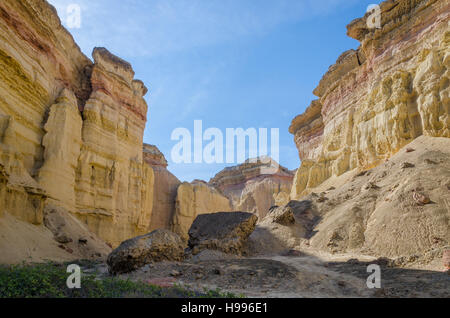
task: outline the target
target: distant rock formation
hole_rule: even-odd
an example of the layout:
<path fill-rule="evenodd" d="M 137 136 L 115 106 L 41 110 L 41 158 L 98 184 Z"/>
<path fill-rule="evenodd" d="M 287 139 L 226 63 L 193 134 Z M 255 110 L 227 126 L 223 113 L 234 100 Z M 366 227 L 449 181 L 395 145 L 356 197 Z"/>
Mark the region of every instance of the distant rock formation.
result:
<path fill-rule="evenodd" d="M 147 105 L 143 97 L 148 91 L 141 81 L 135 80 L 132 66 L 101 47 L 93 50 L 93 63 L 82 53 L 71 36 L 61 24 L 55 9 L 44 0 L 5 0 L 0 3 L 0 198 L 1 215 L 6 212 L 24 221 L 39 225 L 43 223 L 45 206 L 51 204 L 65 209 L 85 224 L 88 229 L 114 246 L 128 238 L 147 232 L 151 222 L 154 176 L 153 169 L 143 161 L 143 134 L 146 122 Z"/>
<path fill-rule="evenodd" d="M 382 163 L 403 147 L 421 135 L 437 137 L 450 137 L 450 100 L 449 76 L 450 55 L 449 51 L 450 33 L 448 26 L 450 6 L 447 1 L 430 0 L 398 1 L 386 1 L 381 4 L 381 29 L 369 28 L 367 22 L 369 14 L 352 22 L 348 27 L 348 35 L 362 43 L 359 49 L 347 51 L 340 56 L 335 65 L 331 66 L 313 93 L 320 99 L 313 101 L 304 114 L 298 116 L 293 120 L 289 130 L 294 135 L 302 164 L 297 171 L 291 195 L 292 199 L 299 198 L 332 176 L 339 176 L 349 170 L 358 169 L 362 171 L 372 168 Z"/>
<path fill-rule="evenodd" d="M 254 213 L 261 219 L 266 215 L 272 206 L 287 204 L 289 201 L 289 195 L 291 190 L 294 173 L 286 168 L 279 165 L 272 160 L 264 161 L 258 159 L 255 163 L 248 160 L 244 163 L 234 167 L 227 168 L 220 172 L 210 180 L 209 184 L 217 188 L 220 192 L 231 200 L 232 206 L 235 211 L 244 211 Z M 264 172 L 271 164 L 275 164 L 278 168 L 274 173 L 270 173 L 273 171 Z"/>

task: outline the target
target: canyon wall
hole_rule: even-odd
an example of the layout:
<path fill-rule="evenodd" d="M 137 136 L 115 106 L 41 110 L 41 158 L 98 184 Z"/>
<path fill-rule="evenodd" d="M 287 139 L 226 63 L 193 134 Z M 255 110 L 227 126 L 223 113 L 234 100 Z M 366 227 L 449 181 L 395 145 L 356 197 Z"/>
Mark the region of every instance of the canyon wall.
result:
<path fill-rule="evenodd" d="M 0 217 L 7 213 L 21 220 L 38 225 L 42 224 L 47 205 L 58 206 L 68 211 L 85 225 L 91 231 L 114 246 L 126 239 L 146 232 L 150 226 L 154 195 L 154 170 L 143 159 L 143 134 L 146 122 L 147 106 L 143 96 L 148 92 L 142 82 L 134 79 L 134 73 L 130 64 L 118 58 L 101 47 L 93 50 L 93 62 L 82 53 L 70 34 L 62 26 L 55 9 L 43 0 L 5 0 L 0 2 Z"/>
<path fill-rule="evenodd" d="M 345 52 L 340 56 L 335 65 L 331 66 L 313 93 L 319 98 L 312 102 L 305 112 L 294 119 L 289 130 L 294 136 L 302 164 L 297 171 L 291 193 L 291 198 L 296 199 L 306 194 L 329 178 L 356 169 L 363 171 L 377 166 L 388 159 L 400 149 L 421 135 L 436 137 L 450 137 L 449 69 L 450 63 L 450 36 L 449 25 L 450 5 L 448 1 L 429 0 L 397 1 L 386 1 L 381 4 L 381 28 L 369 28 L 367 22 L 370 17 L 369 13 L 363 18 L 354 20 L 348 27 L 348 35 L 362 43 L 358 49 Z"/>
<path fill-rule="evenodd" d="M 186 241 L 188 231 L 193 222 L 198 215 L 208 213 L 238 211 L 254 213 L 261 219 L 266 215 L 271 207 L 288 203 L 294 173 L 276 163 L 272 160 L 266 163 L 259 160 L 253 163 L 248 160 L 244 164 L 226 168 L 217 174 L 208 183 L 198 179 L 190 183 L 183 183 L 177 189 L 175 209 L 171 224 L 171 229 L 182 236 Z M 272 167 L 277 167 L 275 172 Z"/>
<path fill-rule="evenodd" d="M 148 230 L 150 232 L 157 229 L 170 229 L 175 211 L 175 205 L 178 187 L 181 183 L 176 176 L 175 176 L 167 169 L 168 163 L 164 156 L 156 146 L 144 144 L 144 161 L 153 168 L 154 176 L 153 206 L 150 226 Z"/>
<path fill-rule="evenodd" d="M 75 131 L 59 136 L 59 141 L 81 138 L 81 118 L 77 108 L 82 106 L 90 92 L 89 79 L 84 70 L 92 64 L 90 60 L 82 54 L 67 31 L 62 27 L 54 9 L 43 1 L 1 1 L 0 6 L 0 140 L 1 201 L 2 213 L 7 212 L 24 221 L 42 225 L 44 204 L 49 195 L 37 181 L 40 169 L 45 175 L 44 161 L 46 157 L 44 143 L 53 142 L 48 139 L 44 141 L 46 129 L 53 130 L 52 124 L 46 125 L 47 118 L 64 120 L 64 118 L 73 119 L 73 123 L 62 122 L 58 125 L 69 125 Z M 65 172 L 61 171 L 56 182 L 65 178 Z M 49 110 L 55 105 L 53 113 Z M 47 157 L 52 155 L 47 151 Z"/>

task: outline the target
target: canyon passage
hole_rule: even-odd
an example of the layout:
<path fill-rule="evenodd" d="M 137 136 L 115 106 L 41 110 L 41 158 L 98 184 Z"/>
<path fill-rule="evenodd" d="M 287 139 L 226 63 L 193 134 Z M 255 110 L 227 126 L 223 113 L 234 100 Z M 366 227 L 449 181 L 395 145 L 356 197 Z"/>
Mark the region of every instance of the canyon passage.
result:
<path fill-rule="evenodd" d="M 359 48 L 342 53 L 323 76 L 314 92 L 316 99 L 284 129 L 291 133 L 302 164 L 294 171 L 266 158 L 252 158 L 218 172 L 210 181 L 198 180 L 184 182 L 169 171 L 168 161 L 158 146 L 144 143 L 144 131 L 152 110 L 144 97 L 149 93 L 145 83 L 137 78 L 131 64 L 101 47 L 94 48 L 91 59 L 84 54 L 62 23 L 54 7 L 44 0 L 1 0 L 0 6 L 0 265 L 58 263 L 79 262 L 83 272 L 104 281 L 112 277 L 164 288 L 183 286 L 195 296 L 203 295 L 206 289 L 250 297 L 450 297 L 450 226 L 450 3 L 440 0 L 397 0 L 380 2 L 380 28 L 370 28 L 369 13 L 347 25 L 347 35 L 360 43 Z M 367 267 L 372 264 L 381 266 L 382 288 L 367 288 Z M 214 308 L 189 307 L 185 310 L 205 310 L 212 315 Z M 274 174 L 266 172 L 275 166 Z"/>

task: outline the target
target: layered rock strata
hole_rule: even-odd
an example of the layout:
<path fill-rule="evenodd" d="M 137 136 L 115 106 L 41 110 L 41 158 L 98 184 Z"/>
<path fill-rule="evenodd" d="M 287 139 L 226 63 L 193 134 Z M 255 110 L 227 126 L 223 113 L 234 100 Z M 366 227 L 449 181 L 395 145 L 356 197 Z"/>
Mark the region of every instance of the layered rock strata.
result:
<path fill-rule="evenodd" d="M 175 210 L 171 224 L 171 229 L 182 237 L 183 240 L 188 241 L 188 232 L 193 222 L 199 215 L 220 212 L 231 212 L 232 208 L 230 200 L 213 187 L 204 182 L 198 182 L 186 183 L 188 182 L 183 183 L 178 187 L 177 192 Z"/>
<path fill-rule="evenodd" d="M 225 253 L 243 255 L 245 245 L 249 236 L 253 233 L 258 219 L 256 215 L 245 212 L 219 212 L 219 213 L 199 215 L 195 220 L 189 230 L 189 240 L 188 244 L 194 255 L 199 253 L 203 250 L 218 250 Z"/>
<path fill-rule="evenodd" d="M 341 55 L 335 65 L 331 66 L 313 93 L 318 97 L 304 113 L 293 120 L 289 130 L 294 136 L 302 163 L 296 174 L 291 195 L 293 199 L 300 197 L 332 176 L 339 176 L 352 169 L 367 170 L 376 166 L 383 162 L 420 135 L 436 137 L 450 137 L 449 69 L 450 61 L 449 45 L 450 41 L 449 21 L 450 5 L 447 1 L 428 0 L 400 1 L 386 1 L 381 4 L 381 28 L 371 28 L 367 21 L 374 17 L 369 13 L 361 19 L 357 19 L 348 26 L 348 35 L 362 43 L 358 49 L 348 51 Z"/>
<path fill-rule="evenodd" d="M 0 192 L 0 215 L 6 212 L 24 221 L 39 225 L 43 222 L 44 201 L 53 194 L 45 192 L 45 181 L 40 184 L 39 179 L 40 169 L 43 176 L 47 173 L 44 160 L 54 155 L 50 151 L 46 151 L 45 146 L 52 142 L 51 138 L 44 139 L 48 129 L 52 130 L 52 124 L 47 122 L 55 119 L 62 120 L 60 126 L 65 126 L 64 117 L 74 121 L 67 127 L 73 129 L 56 138 L 55 143 L 80 138 L 81 120 L 77 107 L 82 107 L 90 93 L 88 69 L 93 63 L 80 52 L 69 33 L 62 27 L 54 9 L 44 1 L 13 1 L 9 0 L 0 2 L 0 169 L 1 173 Z M 64 170 L 56 175 L 55 184 L 66 178 Z M 59 110 L 51 112 L 52 105 Z M 68 190 L 62 188 L 61 192 Z"/>
<path fill-rule="evenodd" d="M 120 246 L 110 253 L 107 259 L 108 268 L 110 273 L 115 274 L 127 273 L 135 270 L 153 262 L 170 261 L 181 261 L 184 257 L 184 244 L 178 235 L 167 230 L 157 230 L 145 235 L 130 239 L 121 243 Z"/>
<path fill-rule="evenodd" d="M 210 180 L 209 184 L 215 187 L 224 195 L 229 198 L 235 211 L 244 211 L 254 213 L 261 219 L 266 215 L 272 206 L 287 204 L 293 181 L 294 173 L 286 168 L 276 163 L 277 169 L 274 174 L 268 168 L 269 163 L 261 160 L 254 162 L 247 161 L 240 165 L 233 167 L 227 168 L 220 172 Z"/>
<path fill-rule="evenodd" d="M 386 162 L 370 170 L 359 173 L 352 171 L 336 179 L 329 179 L 302 199 L 310 203 L 319 218 L 315 223 L 307 246 L 333 253 L 342 253 L 346 252 L 392 258 L 402 258 L 406 263 L 419 261 L 425 263 L 441 258 L 450 241 L 449 221 L 450 217 L 450 138 L 421 136 L 403 148 Z"/>
<path fill-rule="evenodd" d="M 153 169 L 143 161 L 143 133 L 146 121 L 147 105 L 143 97 L 148 91 L 142 82 L 134 79 L 132 66 L 102 48 L 93 49 L 93 63 L 80 50 L 69 33 L 62 26 L 55 9 L 44 0 L 4 0 L 0 5 L 0 215 L 6 212 L 28 222 L 39 225 L 43 223 L 44 207 L 49 203 L 62 207 L 81 220 L 89 229 L 111 244 L 116 245 L 127 238 L 146 233 L 149 227 L 153 203 L 153 191 L 154 177 Z"/>

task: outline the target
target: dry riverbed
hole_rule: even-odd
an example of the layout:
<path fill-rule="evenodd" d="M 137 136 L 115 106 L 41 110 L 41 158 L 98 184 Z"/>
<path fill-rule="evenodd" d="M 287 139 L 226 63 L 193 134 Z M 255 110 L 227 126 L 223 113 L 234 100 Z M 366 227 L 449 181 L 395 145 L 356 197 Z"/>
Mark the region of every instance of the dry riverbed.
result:
<path fill-rule="evenodd" d="M 230 292 L 248 297 L 404 297 L 450 297 L 450 275 L 442 270 L 398 267 L 385 259 L 377 259 L 362 256 L 357 258 L 352 255 L 329 255 L 300 252 L 296 251 L 279 256 L 272 256 L 253 258 L 221 257 L 217 254 L 194 258 L 184 262 L 166 262 L 150 264 L 132 273 L 119 275 L 120 278 L 149 283 L 166 287 L 176 285 L 200 292 L 218 289 L 224 292 Z M 380 289 L 370 289 L 366 286 L 369 275 L 366 268 L 371 264 L 378 264 L 381 269 L 381 281 L 382 285 Z M 94 267 L 83 269 L 91 273 L 96 273 L 101 277 L 108 277 L 107 266 L 100 263 Z"/>

